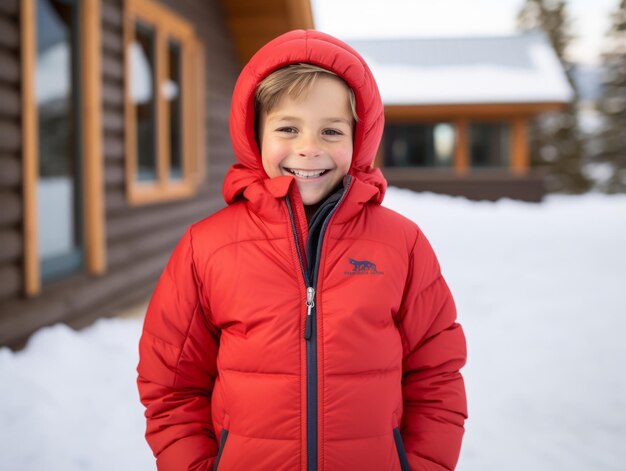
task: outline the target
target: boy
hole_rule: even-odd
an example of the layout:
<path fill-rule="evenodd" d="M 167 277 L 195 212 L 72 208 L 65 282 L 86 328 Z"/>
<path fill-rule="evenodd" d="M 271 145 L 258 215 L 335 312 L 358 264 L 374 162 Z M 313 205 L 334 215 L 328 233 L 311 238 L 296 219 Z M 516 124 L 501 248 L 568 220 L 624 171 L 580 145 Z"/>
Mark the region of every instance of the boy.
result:
<path fill-rule="evenodd" d="M 453 469 L 458 459 L 466 410 L 463 381 L 458 370 L 465 364 L 465 342 L 450 294 L 430 245 L 414 223 L 380 205 L 387 185 L 381 173 L 371 167 L 383 130 L 383 106 L 373 77 L 363 59 L 345 43 L 316 31 L 292 31 L 268 43 L 247 63 L 236 84 L 231 107 L 231 138 L 238 163 L 229 170 L 223 186 L 228 207 L 190 227 L 181 239 L 159 281 L 149 306 L 141 340 L 138 384 L 147 419 L 147 439 L 155 454 L 159 470 L 278 470 L 337 471 L 436 470 Z"/>

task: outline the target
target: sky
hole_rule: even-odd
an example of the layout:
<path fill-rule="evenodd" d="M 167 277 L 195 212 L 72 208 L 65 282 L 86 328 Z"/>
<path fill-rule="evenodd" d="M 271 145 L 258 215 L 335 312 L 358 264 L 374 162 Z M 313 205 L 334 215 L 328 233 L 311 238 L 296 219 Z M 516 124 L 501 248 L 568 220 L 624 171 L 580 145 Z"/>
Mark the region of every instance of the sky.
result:
<path fill-rule="evenodd" d="M 317 29 L 346 40 L 385 37 L 489 36 L 510 34 L 516 31 L 516 15 L 525 0 L 439 0 L 435 2 L 423 0 L 312 0 L 315 25 Z M 571 22 L 572 32 L 576 37 L 568 51 L 569 59 L 582 64 L 597 64 L 604 37 L 610 26 L 609 14 L 616 10 L 620 0 L 569 0 L 567 4 Z"/>

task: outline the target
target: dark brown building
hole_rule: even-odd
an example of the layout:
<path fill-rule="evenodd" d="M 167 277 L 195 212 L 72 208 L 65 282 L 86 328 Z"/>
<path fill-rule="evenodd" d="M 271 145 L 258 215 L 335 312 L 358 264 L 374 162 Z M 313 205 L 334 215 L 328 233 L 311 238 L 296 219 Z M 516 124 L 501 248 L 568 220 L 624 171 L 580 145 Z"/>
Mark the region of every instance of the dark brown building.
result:
<path fill-rule="evenodd" d="M 271 0 L 260 2 L 243 0 L 0 0 L 0 345 L 20 345 L 36 328 L 62 321 L 79 327 L 148 297 L 175 244 L 187 226 L 222 206 L 221 187 L 224 174 L 233 161 L 228 125 L 231 92 L 242 63 L 264 42 L 292 28 L 313 28 L 310 4 L 304 0 Z"/>
<path fill-rule="evenodd" d="M 228 125 L 231 92 L 241 66 L 263 43 L 290 29 L 314 27 L 309 0 L 0 0 L 0 345 L 18 346 L 37 328 L 61 321 L 77 327 L 147 299 L 175 244 L 187 226 L 222 207 L 222 178 L 233 161 Z M 543 177 L 528 164 L 527 123 L 537 113 L 560 109 L 572 93 L 545 38 L 532 34 L 505 38 L 357 41 L 350 43 L 364 55 L 377 78 L 386 108 L 386 133 L 377 159 L 391 185 L 478 198 L 512 197 L 537 201 L 543 194 Z"/>
<path fill-rule="evenodd" d="M 531 165 L 527 132 L 529 121 L 538 114 L 562 109 L 573 97 L 573 91 L 562 67 L 547 38 L 538 32 L 498 37 L 477 37 L 370 40 L 350 41 L 351 45 L 365 57 L 377 80 L 386 109 L 386 125 L 383 141 L 377 161 L 390 184 L 416 190 L 466 196 L 470 198 L 495 200 L 504 197 L 535 201 L 540 200 L 545 193 L 543 175 Z"/>

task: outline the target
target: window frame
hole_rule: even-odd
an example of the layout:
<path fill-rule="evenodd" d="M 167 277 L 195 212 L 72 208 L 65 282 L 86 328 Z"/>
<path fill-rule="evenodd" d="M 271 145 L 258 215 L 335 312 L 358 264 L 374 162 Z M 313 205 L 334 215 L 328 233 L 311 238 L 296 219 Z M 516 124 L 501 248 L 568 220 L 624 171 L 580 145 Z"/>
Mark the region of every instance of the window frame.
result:
<path fill-rule="evenodd" d="M 510 120 L 498 119 L 474 119 L 468 123 L 468 148 L 470 163 L 470 168 L 474 171 L 478 172 L 498 170 L 511 170 L 513 157 L 513 124 Z M 497 129 L 499 140 L 506 136 L 506 145 L 501 150 L 505 153 L 498 156 L 501 160 L 501 164 L 495 164 L 491 160 L 489 164 L 482 165 L 477 163 L 473 154 L 473 139 L 472 126 L 489 126 Z"/>
<path fill-rule="evenodd" d="M 124 62 L 125 66 L 124 95 L 126 193 L 128 202 L 132 205 L 143 205 L 189 198 L 194 196 L 204 178 L 204 160 L 205 156 L 204 137 L 204 55 L 203 48 L 190 22 L 179 16 L 167 8 L 151 0 L 126 0 L 124 12 Z M 151 181 L 138 180 L 137 124 L 136 107 L 131 99 L 132 69 L 129 49 L 134 40 L 137 21 L 152 28 L 155 34 L 155 59 L 152 70 L 155 93 L 155 163 L 156 179 Z M 168 75 L 168 44 L 170 40 L 178 41 L 181 49 L 180 110 L 182 178 L 170 178 L 171 157 L 170 152 L 170 110 L 161 88 Z"/>
<path fill-rule="evenodd" d="M 82 190 L 79 196 L 85 200 L 80 215 L 84 237 L 83 253 L 85 270 L 92 275 L 97 276 L 106 273 L 106 251 L 102 142 L 102 118 L 101 53 L 101 11 L 100 0 L 82 0 L 78 3 L 80 45 L 79 52 L 79 71 L 82 86 L 78 100 L 80 109 L 80 154 Z M 39 175 L 38 132 L 38 114 L 35 90 L 37 51 L 37 9 L 36 0 L 22 0 L 20 11 L 20 27 L 22 91 L 22 143 L 24 212 L 23 227 L 24 240 L 23 281 L 23 292 L 26 297 L 35 297 L 42 292 L 42 275 L 38 242 L 37 188 Z"/>
<path fill-rule="evenodd" d="M 393 121 L 385 123 L 385 129 L 381 147 L 383 149 L 382 154 L 383 159 L 381 161 L 384 166 L 388 168 L 418 169 L 423 170 L 452 171 L 455 166 L 455 152 L 458 139 L 456 134 L 457 130 L 456 123 L 452 120 L 422 120 L 418 121 L 409 121 L 405 122 L 397 121 Z M 398 130 L 392 130 L 392 128 L 404 128 L 404 130 L 409 131 L 418 127 L 427 127 L 433 135 L 433 152 L 436 153 L 435 144 L 435 138 L 434 133 L 438 125 L 445 125 L 450 126 L 454 133 L 452 144 L 452 150 L 448 164 L 436 165 L 419 165 L 414 163 L 410 163 L 406 165 L 389 165 L 390 158 L 387 154 L 388 147 L 390 146 L 389 137 Z M 433 153 L 433 160 L 436 161 L 437 156 Z"/>
<path fill-rule="evenodd" d="M 385 107 L 385 114 L 386 124 L 418 124 L 436 121 L 452 123 L 455 129 L 456 141 L 454 149 L 453 164 L 452 168 L 428 167 L 386 167 L 389 168 L 410 168 L 419 171 L 437 170 L 442 171 L 450 170 L 460 176 L 474 172 L 497 171 L 507 171 L 516 176 L 525 176 L 530 170 L 530 162 L 528 136 L 528 122 L 535 113 L 553 108 L 561 109 L 550 104 L 539 105 L 531 104 L 516 105 L 470 105 L 466 106 L 458 105 L 445 106 L 441 105 L 425 106 L 390 105 Z M 505 123 L 510 126 L 509 152 L 509 161 L 508 166 L 498 167 L 471 167 L 469 126 L 475 122 L 488 122 L 490 121 Z M 375 166 L 385 168 L 384 145 L 381 140 L 375 162 Z"/>

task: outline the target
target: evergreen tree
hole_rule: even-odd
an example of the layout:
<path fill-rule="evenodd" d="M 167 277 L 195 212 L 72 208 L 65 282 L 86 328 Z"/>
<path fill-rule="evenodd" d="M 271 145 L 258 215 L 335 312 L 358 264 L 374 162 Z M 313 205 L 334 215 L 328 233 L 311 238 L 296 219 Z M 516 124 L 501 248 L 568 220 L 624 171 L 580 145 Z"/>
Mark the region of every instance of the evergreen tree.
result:
<path fill-rule="evenodd" d="M 548 191 L 555 191 L 571 193 L 578 193 L 589 189 L 589 182 L 582 172 L 583 162 L 583 147 L 582 136 L 579 129 L 577 112 L 578 96 L 573 78 L 573 64 L 566 59 L 565 52 L 572 37 L 566 11 L 566 3 L 562 0 L 526 0 L 518 15 L 518 27 L 524 31 L 540 29 L 546 34 L 562 64 L 569 82 L 575 92 L 575 98 L 560 112 L 545 113 L 534 120 L 530 128 L 530 139 L 531 161 L 534 167 L 545 169 Z"/>
<path fill-rule="evenodd" d="M 603 56 L 603 91 L 598 106 L 604 121 L 603 127 L 599 137 L 599 143 L 600 151 L 596 161 L 610 164 L 611 174 L 607 181 L 602 183 L 601 189 L 608 192 L 626 192 L 626 0 L 621 0 L 617 9 L 612 15 L 612 25 L 608 33 L 608 50 Z"/>

